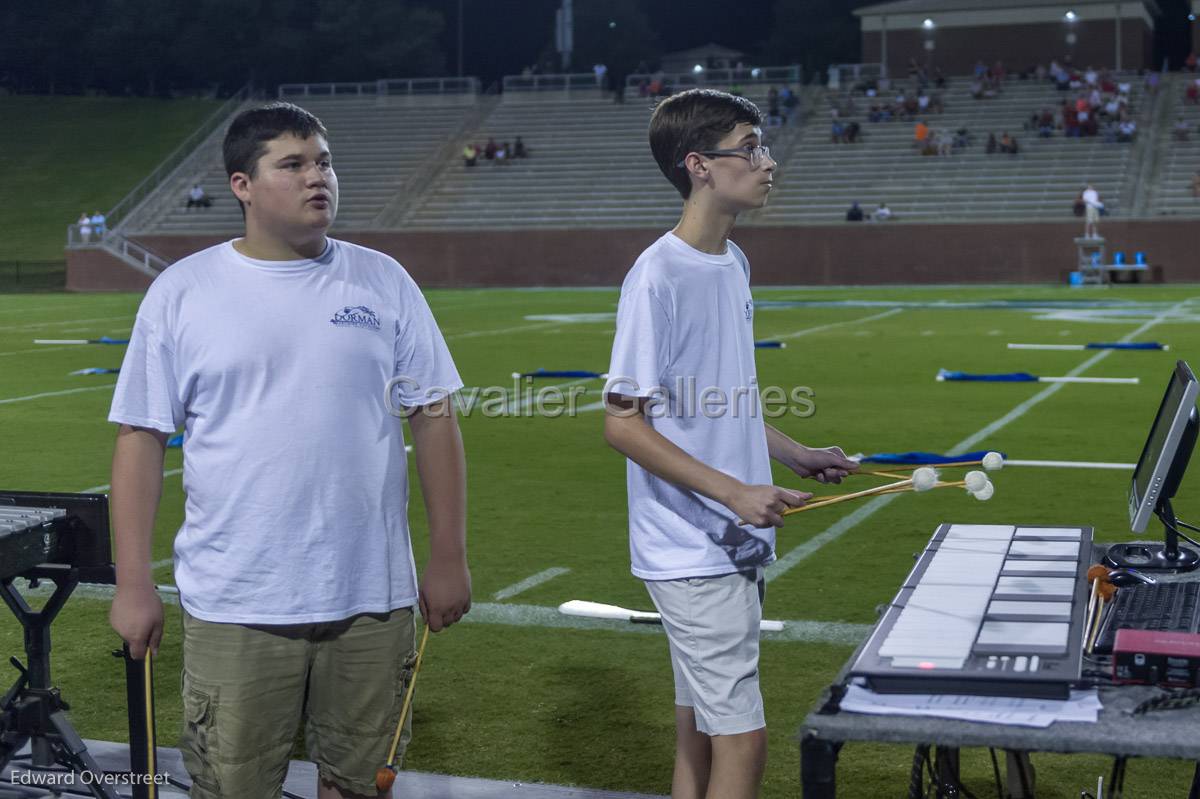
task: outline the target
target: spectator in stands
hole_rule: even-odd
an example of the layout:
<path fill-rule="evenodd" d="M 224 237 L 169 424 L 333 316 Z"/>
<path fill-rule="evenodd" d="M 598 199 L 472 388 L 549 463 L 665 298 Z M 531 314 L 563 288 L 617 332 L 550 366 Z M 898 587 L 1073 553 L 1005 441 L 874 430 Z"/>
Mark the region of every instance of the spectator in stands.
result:
<path fill-rule="evenodd" d="M 985 151 L 987 155 L 995 154 L 998 148 L 998 142 L 994 132 L 989 132 L 988 139 L 985 146 Z"/>
<path fill-rule="evenodd" d="M 929 112 L 930 98 L 924 91 L 920 91 L 916 99 L 917 101 L 917 112 L 923 114 Z"/>
<path fill-rule="evenodd" d="M 864 221 L 864 214 L 858 202 L 854 201 L 851 206 L 847 211 L 845 215 L 845 221 L 850 222 L 860 222 Z"/>
<path fill-rule="evenodd" d="M 923 148 L 930 135 L 930 129 L 924 120 L 917 122 L 914 128 L 913 144 L 919 150 Z"/>
<path fill-rule="evenodd" d="M 940 92 L 935 92 L 930 98 L 929 109 L 931 113 L 940 114 L 944 112 L 944 101 Z"/>
<path fill-rule="evenodd" d="M 1092 184 L 1088 184 L 1082 194 L 1082 199 L 1085 205 L 1085 225 L 1084 238 L 1099 238 L 1098 231 L 1098 224 L 1104 206 L 1099 193 Z"/>
<path fill-rule="evenodd" d="M 1199 79 L 1188 82 L 1185 92 L 1185 102 L 1191 104 L 1200 104 L 1200 79 Z"/>
<path fill-rule="evenodd" d="M 1016 137 L 1011 136 L 1007 131 L 1002 133 L 999 142 L 999 152 L 1016 156 L 1019 151 L 1019 145 Z"/>
<path fill-rule="evenodd" d="M 780 125 L 783 123 L 781 109 L 780 98 L 780 94 L 776 87 L 772 86 L 768 90 L 767 97 L 768 111 L 766 123 L 770 126 Z"/>
<path fill-rule="evenodd" d="M 192 188 L 189 192 L 185 210 L 189 210 L 194 207 L 207 208 L 211 207 L 212 203 L 212 198 L 208 197 L 204 189 L 198 184 L 194 184 Z"/>
<path fill-rule="evenodd" d="M 942 156 L 950 156 L 953 152 L 953 139 L 946 131 L 938 129 L 933 133 L 933 144 L 937 155 Z"/>
<path fill-rule="evenodd" d="M 494 155 L 494 159 L 493 163 L 496 165 L 502 165 L 507 163 L 511 149 L 509 143 L 507 141 L 497 147 Z"/>
<path fill-rule="evenodd" d="M 1067 91 L 1070 87 L 1070 73 L 1061 65 L 1056 61 L 1052 61 L 1050 66 L 1049 73 L 1050 79 L 1054 81 L 1056 88 L 1062 91 Z"/>
<path fill-rule="evenodd" d="M 884 222 L 893 218 L 892 212 L 885 203 L 881 202 L 877 208 L 873 213 L 872 220 L 876 222 Z"/>
<path fill-rule="evenodd" d="M 852 121 L 847 125 L 846 125 L 844 137 L 846 143 L 854 144 L 860 142 L 861 126 L 857 121 Z"/>
<path fill-rule="evenodd" d="M 953 144 L 954 147 L 958 149 L 965 149 L 970 145 L 971 137 L 969 130 L 965 127 L 960 127 L 955 133 Z"/>
<path fill-rule="evenodd" d="M 1189 141 L 1190 135 L 1190 124 L 1181 116 L 1179 116 L 1173 127 L 1172 137 L 1175 141 L 1184 142 Z"/>
<path fill-rule="evenodd" d="M 1061 124 L 1063 128 L 1064 136 L 1069 137 L 1077 137 L 1080 135 L 1077 112 L 1075 110 L 1074 105 L 1064 100 L 1060 107 Z"/>
<path fill-rule="evenodd" d="M 528 158 L 529 152 L 521 137 L 517 136 L 514 143 L 513 156 L 515 158 Z"/>
<path fill-rule="evenodd" d="M 89 219 L 95 236 L 102 239 L 106 234 L 107 230 L 106 223 L 106 217 L 101 211 L 96 210 Z"/>
<path fill-rule="evenodd" d="M 1089 65 L 1086 69 L 1084 75 L 1084 82 L 1089 88 L 1094 87 L 1098 84 L 1099 76 L 1095 69 Z"/>
<path fill-rule="evenodd" d="M 785 124 L 791 124 L 796 111 L 799 105 L 799 97 L 789 86 L 785 85 L 780 93 L 783 109 L 785 116 Z"/>
<path fill-rule="evenodd" d="M 473 142 L 469 142 L 464 148 L 462 154 L 465 167 L 472 167 L 476 166 L 479 153 L 479 150 Z"/>
<path fill-rule="evenodd" d="M 1200 198 L 1200 170 L 1197 170 L 1192 179 L 1191 184 L 1193 197 Z"/>
<path fill-rule="evenodd" d="M 934 84 L 936 88 L 940 90 L 945 88 L 947 81 L 940 67 L 935 67 L 934 74 Z"/>
<path fill-rule="evenodd" d="M 85 243 L 90 241 L 92 234 L 92 229 L 89 215 L 86 211 L 81 213 L 80 217 L 76 223 L 78 229 L 78 233 L 80 241 Z"/>
<path fill-rule="evenodd" d="M 979 100 L 984 98 L 984 86 L 983 81 L 979 78 L 975 78 L 970 85 L 970 93 L 973 99 Z"/>
<path fill-rule="evenodd" d="M 495 158 L 498 146 L 493 137 L 489 137 L 484 148 L 484 157 L 488 160 L 492 160 Z"/>
<path fill-rule="evenodd" d="M 845 127 L 837 116 L 836 111 L 831 123 L 831 143 L 837 144 L 845 142 Z"/>
<path fill-rule="evenodd" d="M 1123 143 L 1130 143 L 1135 140 L 1137 132 L 1137 124 L 1135 120 L 1127 116 L 1118 123 L 1117 141 Z"/>
<path fill-rule="evenodd" d="M 1184 70 L 1194 73 L 1197 72 L 1197 66 L 1198 64 L 1196 51 L 1191 51 L 1186 58 L 1184 64 Z"/>
<path fill-rule="evenodd" d="M 1049 108 L 1043 108 L 1037 120 L 1037 129 L 1039 137 L 1047 138 L 1052 137 L 1054 132 L 1054 116 Z"/>

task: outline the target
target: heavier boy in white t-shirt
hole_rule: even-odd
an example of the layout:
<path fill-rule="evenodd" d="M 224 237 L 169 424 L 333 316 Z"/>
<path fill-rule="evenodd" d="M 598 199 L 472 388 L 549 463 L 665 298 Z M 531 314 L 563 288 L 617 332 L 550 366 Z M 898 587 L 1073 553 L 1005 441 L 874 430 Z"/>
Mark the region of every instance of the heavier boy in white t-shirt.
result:
<path fill-rule="evenodd" d="M 326 237 L 337 211 L 338 187 L 324 127 L 314 116 L 288 103 L 244 111 L 231 124 L 223 146 L 231 188 L 245 213 L 245 236 L 179 260 L 155 280 L 140 306 L 109 418 L 120 425 L 113 461 L 112 506 L 118 580 L 110 621 L 137 659 L 160 644 L 164 612 L 151 578 L 150 551 L 167 435 L 184 424 L 185 521 L 175 540 L 175 575 L 183 608 L 184 726 L 179 740 L 195 799 L 279 796 L 298 724 L 303 721 L 310 757 L 319 765 L 319 799 L 391 796 L 376 789 L 376 770 L 385 764 L 412 666 L 415 605 L 434 632 L 458 621 L 470 607 L 470 581 L 465 552 L 465 469 L 461 437 L 448 395 L 462 386 L 446 345 L 417 286 L 398 263 L 381 253 Z M 418 585 L 407 521 L 408 479 L 401 408 L 407 413 L 429 521 L 430 558 Z"/>
<path fill-rule="evenodd" d="M 673 799 L 740 799 L 757 796 L 766 759 L 766 730 L 757 672 L 764 567 L 774 559 L 774 527 L 783 525 L 781 513 L 812 495 L 772 486 L 769 458 L 774 458 L 802 476 L 835 483 L 857 466 L 837 447 L 818 449 L 802 446 L 763 421 L 754 363 L 753 311 L 747 258 L 728 238 L 739 213 L 765 205 L 776 166 L 762 140 L 760 111 L 746 99 L 714 90 L 693 90 L 674 95 L 657 106 L 650 124 L 650 146 L 662 172 L 685 199 L 679 224 L 642 253 L 622 286 L 607 392 L 606 441 L 626 456 L 632 572 L 643 580 L 664 620 L 675 678 L 677 746 L 672 788 Z"/>

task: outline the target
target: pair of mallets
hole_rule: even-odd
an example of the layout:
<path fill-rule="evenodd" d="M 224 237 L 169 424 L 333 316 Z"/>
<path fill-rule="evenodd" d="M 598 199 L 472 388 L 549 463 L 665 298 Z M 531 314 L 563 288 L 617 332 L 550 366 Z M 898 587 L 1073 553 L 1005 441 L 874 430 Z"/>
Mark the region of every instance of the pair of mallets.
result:
<path fill-rule="evenodd" d="M 143 707 L 145 715 L 144 721 L 146 737 L 145 767 L 149 778 L 146 783 L 150 799 L 158 797 L 157 784 L 156 731 L 153 686 L 153 666 L 151 653 L 148 648 L 140 667 L 142 671 L 140 703 Z M 386 762 L 376 773 L 376 786 L 381 794 L 391 788 L 397 775 L 396 755 L 406 719 L 410 709 L 416 681 L 430 632 L 426 623 L 417 652 L 412 675 L 408 682 L 397 726 L 390 745 Z M 124 652 L 131 669 L 138 669 L 137 663 L 128 659 L 128 646 Z"/>
<path fill-rule="evenodd" d="M 1004 462 L 1003 456 L 997 452 L 989 452 L 978 460 L 957 461 L 938 464 L 939 469 L 980 466 L 986 471 L 974 470 L 967 473 L 961 481 L 942 481 L 938 470 L 930 466 L 910 467 L 897 467 L 875 470 L 853 472 L 852 474 L 885 478 L 894 482 L 864 490 L 845 494 L 811 498 L 805 505 L 784 510 L 779 515 L 785 516 L 821 508 L 854 500 L 889 494 L 910 492 L 921 493 L 935 489 L 960 487 L 980 501 L 989 500 L 994 494 L 995 488 L 986 472 L 1002 470 Z M 738 519 L 738 525 L 746 524 L 743 520 Z"/>

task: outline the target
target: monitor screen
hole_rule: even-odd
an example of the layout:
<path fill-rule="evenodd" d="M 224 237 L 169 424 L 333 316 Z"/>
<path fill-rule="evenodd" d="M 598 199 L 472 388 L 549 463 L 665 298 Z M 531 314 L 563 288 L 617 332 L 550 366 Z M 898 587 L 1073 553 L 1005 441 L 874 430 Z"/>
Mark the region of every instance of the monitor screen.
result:
<path fill-rule="evenodd" d="M 1160 499 L 1169 499 L 1177 488 L 1195 440 L 1197 422 L 1196 403 L 1200 385 L 1188 365 L 1182 360 L 1177 363 L 1133 474 L 1129 499 L 1131 530 L 1137 534 L 1144 530 Z"/>

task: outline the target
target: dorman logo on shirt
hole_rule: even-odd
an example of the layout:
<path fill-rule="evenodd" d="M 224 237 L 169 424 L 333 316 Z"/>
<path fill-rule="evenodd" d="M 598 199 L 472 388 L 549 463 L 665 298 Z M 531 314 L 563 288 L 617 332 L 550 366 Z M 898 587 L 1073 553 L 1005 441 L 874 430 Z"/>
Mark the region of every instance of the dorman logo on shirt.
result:
<path fill-rule="evenodd" d="M 365 306 L 359 306 L 351 307 L 347 306 L 335 312 L 330 321 L 334 326 L 344 326 L 357 327 L 376 331 L 380 329 L 380 321 L 375 312 Z"/>
<path fill-rule="evenodd" d="M 747 300 L 745 304 L 744 311 L 746 321 L 752 321 L 753 317 L 754 304 L 752 300 Z"/>

